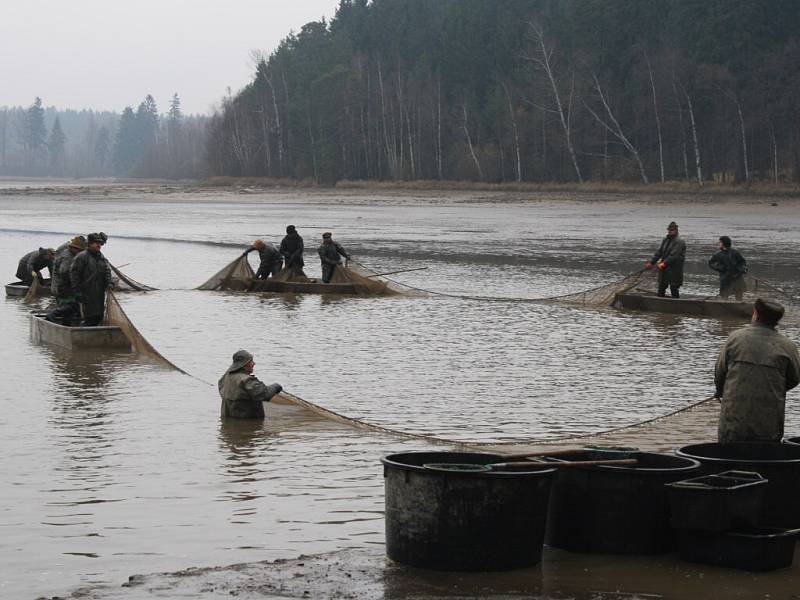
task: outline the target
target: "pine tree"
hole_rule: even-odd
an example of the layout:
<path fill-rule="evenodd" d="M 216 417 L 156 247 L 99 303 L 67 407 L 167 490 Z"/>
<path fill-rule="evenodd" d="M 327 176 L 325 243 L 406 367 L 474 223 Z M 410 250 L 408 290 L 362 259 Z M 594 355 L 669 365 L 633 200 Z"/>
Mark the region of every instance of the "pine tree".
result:
<path fill-rule="evenodd" d="M 49 154 L 51 175 L 63 176 L 66 162 L 66 155 L 65 151 L 66 143 L 66 137 L 61 127 L 60 119 L 57 115 L 52 127 L 47 145 Z"/>
<path fill-rule="evenodd" d="M 116 175 L 123 176 L 128 176 L 137 164 L 141 156 L 141 146 L 138 135 L 136 117 L 132 109 L 129 105 L 124 110 L 120 118 L 113 150 L 113 168 Z"/>

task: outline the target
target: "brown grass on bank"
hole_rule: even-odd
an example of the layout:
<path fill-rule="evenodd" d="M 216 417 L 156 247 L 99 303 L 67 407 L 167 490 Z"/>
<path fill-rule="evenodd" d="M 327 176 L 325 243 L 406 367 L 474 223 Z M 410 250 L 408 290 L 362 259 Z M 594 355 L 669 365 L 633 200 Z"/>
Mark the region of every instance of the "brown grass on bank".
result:
<path fill-rule="evenodd" d="M 309 179 L 298 180 L 285 178 L 247 177 L 217 177 L 204 178 L 199 184 L 204 187 L 252 188 L 302 188 L 401 191 L 476 191 L 533 193 L 540 192 L 554 192 L 584 194 L 640 194 L 655 195 L 736 196 L 800 197 L 800 184 L 758 182 L 747 185 L 726 184 L 707 182 L 702 186 L 692 183 L 675 181 L 645 185 L 640 183 L 610 182 L 562 183 L 557 182 L 487 183 L 468 181 L 417 180 L 411 181 L 342 180 L 333 185 L 319 184 Z"/>

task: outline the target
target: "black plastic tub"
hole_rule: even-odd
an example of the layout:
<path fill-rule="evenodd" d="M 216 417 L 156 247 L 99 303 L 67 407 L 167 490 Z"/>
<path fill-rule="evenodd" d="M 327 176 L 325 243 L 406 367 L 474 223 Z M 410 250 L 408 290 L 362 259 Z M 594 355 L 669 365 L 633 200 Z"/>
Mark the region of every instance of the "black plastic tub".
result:
<path fill-rule="evenodd" d="M 777 528 L 752 528 L 725 532 L 710 532 L 685 530 L 678 533 L 680 558 L 690 562 L 761 572 L 787 568 L 792 566 L 797 536 L 800 530 L 789 530 Z"/>
<path fill-rule="evenodd" d="M 559 469 L 554 482 L 549 511 L 546 540 L 548 544 L 574 552 L 618 554 L 656 554 L 671 551 L 675 546 L 669 519 L 669 510 L 666 483 L 681 480 L 698 472 L 699 464 L 696 460 L 669 455 L 638 452 L 630 456 L 638 460 L 636 467 L 608 466 L 571 467 Z M 559 456 L 558 459 L 578 461 L 588 459 L 587 452 L 577 451 L 573 454 Z"/>
<path fill-rule="evenodd" d="M 671 514 L 671 523 L 674 528 L 719 532 L 739 528 L 756 526 L 759 522 L 767 481 L 758 473 L 738 471 L 727 471 L 716 475 L 708 475 L 667 484 Z"/>
<path fill-rule="evenodd" d="M 768 482 L 758 525 L 788 528 L 800 527 L 800 445 L 772 442 L 733 442 L 731 443 L 710 443 L 687 446 L 678 451 L 678 455 L 695 459 L 701 461 L 703 474 L 712 474 L 732 469 L 737 470 L 759 472 Z"/>
<path fill-rule="evenodd" d="M 453 571 L 499 571 L 535 566 L 541 559 L 553 470 L 513 471 L 470 470 L 469 465 L 479 466 L 504 461 L 500 455 L 473 453 L 434 452 L 409 452 L 383 456 L 385 488 L 385 519 L 387 554 L 392 560 L 420 568 Z M 447 464 L 455 465 L 451 471 Z"/>

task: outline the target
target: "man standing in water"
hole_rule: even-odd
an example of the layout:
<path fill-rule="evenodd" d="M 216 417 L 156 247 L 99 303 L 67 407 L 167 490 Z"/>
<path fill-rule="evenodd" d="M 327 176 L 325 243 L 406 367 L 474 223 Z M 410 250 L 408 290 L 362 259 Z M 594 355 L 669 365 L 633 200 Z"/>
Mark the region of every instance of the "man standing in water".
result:
<path fill-rule="evenodd" d="M 221 407 L 221 418 L 263 419 L 265 415 L 263 403 L 268 401 L 282 390 L 282 386 L 276 383 L 268 386 L 252 375 L 255 364 L 252 354 L 244 350 L 240 350 L 233 354 L 233 361 L 231 365 L 219 380 L 218 385 L 220 395 L 222 400 Z"/>
<path fill-rule="evenodd" d="M 784 307 L 777 303 L 760 299 L 756 299 L 750 326 L 732 333 L 720 351 L 715 368 L 716 397 L 722 402 L 718 433 L 719 442 L 750 441 L 765 441 L 778 442 L 783 438 L 786 393 L 800 383 L 800 358 L 796 344 L 776 331 L 776 326 L 784 314 Z"/>
<path fill-rule="evenodd" d="M 336 269 L 342 262 L 342 256 L 349 260 L 350 256 L 339 243 L 332 240 L 332 235 L 329 231 L 322 234 L 322 243 L 319 247 L 318 252 L 321 260 L 322 278 L 324 283 L 330 283 Z"/>
<path fill-rule="evenodd" d="M 280 252 L 273 244 L 258 239 L 253 242 L 251 247 L 243 253 L 243 257 L 254 251 L 258 251 L 260 259 L 260 264 L 255 276 L 256 279 L 267 279 L 271 274 L 274 278 L 281 270 L 283 262 L 283 258 Z"/>
<path fill-rule="evenodd" d="M 708 262 L 710 268 L 719 273 L 720 285 L 720 296 L 726 299 L 733 293 L 737 301 L 741 301 L 746 290 L 744 275 L 747 271 L 746 261 L 739 251 L 732 247 L 732 239 L 728 236 L 720 236 L 718 244 L 719 249 Z"/>
<path fill-rule="evenodd" d="M 301 271 L 304 265 L 303 256 L 304 245 L 302 237 L 298 234 L 294 225 L 289 225 L 286 229 L 286 235 L 282 240 L 280 246 L 280 252 L 284 259 L 286 269 L 295 268 Z"/>
<path fill-rule="evenodd" d="M 686 250 L 686 245 L 683 239 L 678 236 L 678 225 L 673 221 L 668 225 L 667 234 L 657 251 L 650 260 L 645 263 L 645 269 L 651 269 L 654 265 L 658 270 L 658 297 L 665 297 L 667 287 L 669 287 L 672 298 L 679 298 L 679 289 L 683 282 L 683 272 Z"/>
<path fill-rule="evenodd" d="M 103 239 L 100 234 L 94 233 L 88 235 L 87 242 L 87 249 L 79 253 L 74 259 L 70 268 L 70 280 L 73 298 L 82 306 L 85 326 L 97 326 L 102 322 L 104 315 L 106 290 L 111 289 L 113 285 L 111 270 L 101 250 Z"/>

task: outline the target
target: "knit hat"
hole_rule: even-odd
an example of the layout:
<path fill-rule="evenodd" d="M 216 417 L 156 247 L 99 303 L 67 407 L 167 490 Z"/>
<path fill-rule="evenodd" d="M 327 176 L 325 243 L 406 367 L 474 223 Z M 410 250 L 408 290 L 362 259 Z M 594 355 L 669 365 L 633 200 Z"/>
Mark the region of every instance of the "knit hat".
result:
<path fill-rule="evenodd" d="M 296 231 L 296 227 L 293 225 L 288 225 L 286 228 L 286 232 L 287 234 L 292 233 Z"/>
<path fill-rule="evenodd" d="M 724 236 L 724 235 L 719 238 L 719 240 L 723 245 L 726 248 L 730 248 L 732 245 L 732 241 L 730 237 L 728 236 Z"/>
<path fill-rule="evenodd" d="M 676 222 L 675 221 L 671 221 L 667 227 L 667 229 L 673 229 L 677 230 L 678 228 L 678 226 Z"/>
<path fill-rule="evenodd" d="M 82 236 L 76 236 L 69 241 L 69 247 L 78 249 L 85 250 L 87 244 L 86 239 Z"/>
<path fill-rule="evenodd" d="M 260 249 L 264 247 L 264 242 L 260 239 L 258 239 L 253 242 L 252 246 L 257 249 Z"/>
<path fill-rule="evenodd" d="M 760 321 L 768 325 L 775 326 L 784 315 L 785 309 L 782 305 L 774 301 L 757 298 L 754 304 L 754 307 L 757 313 L 759 321 Z"/>

